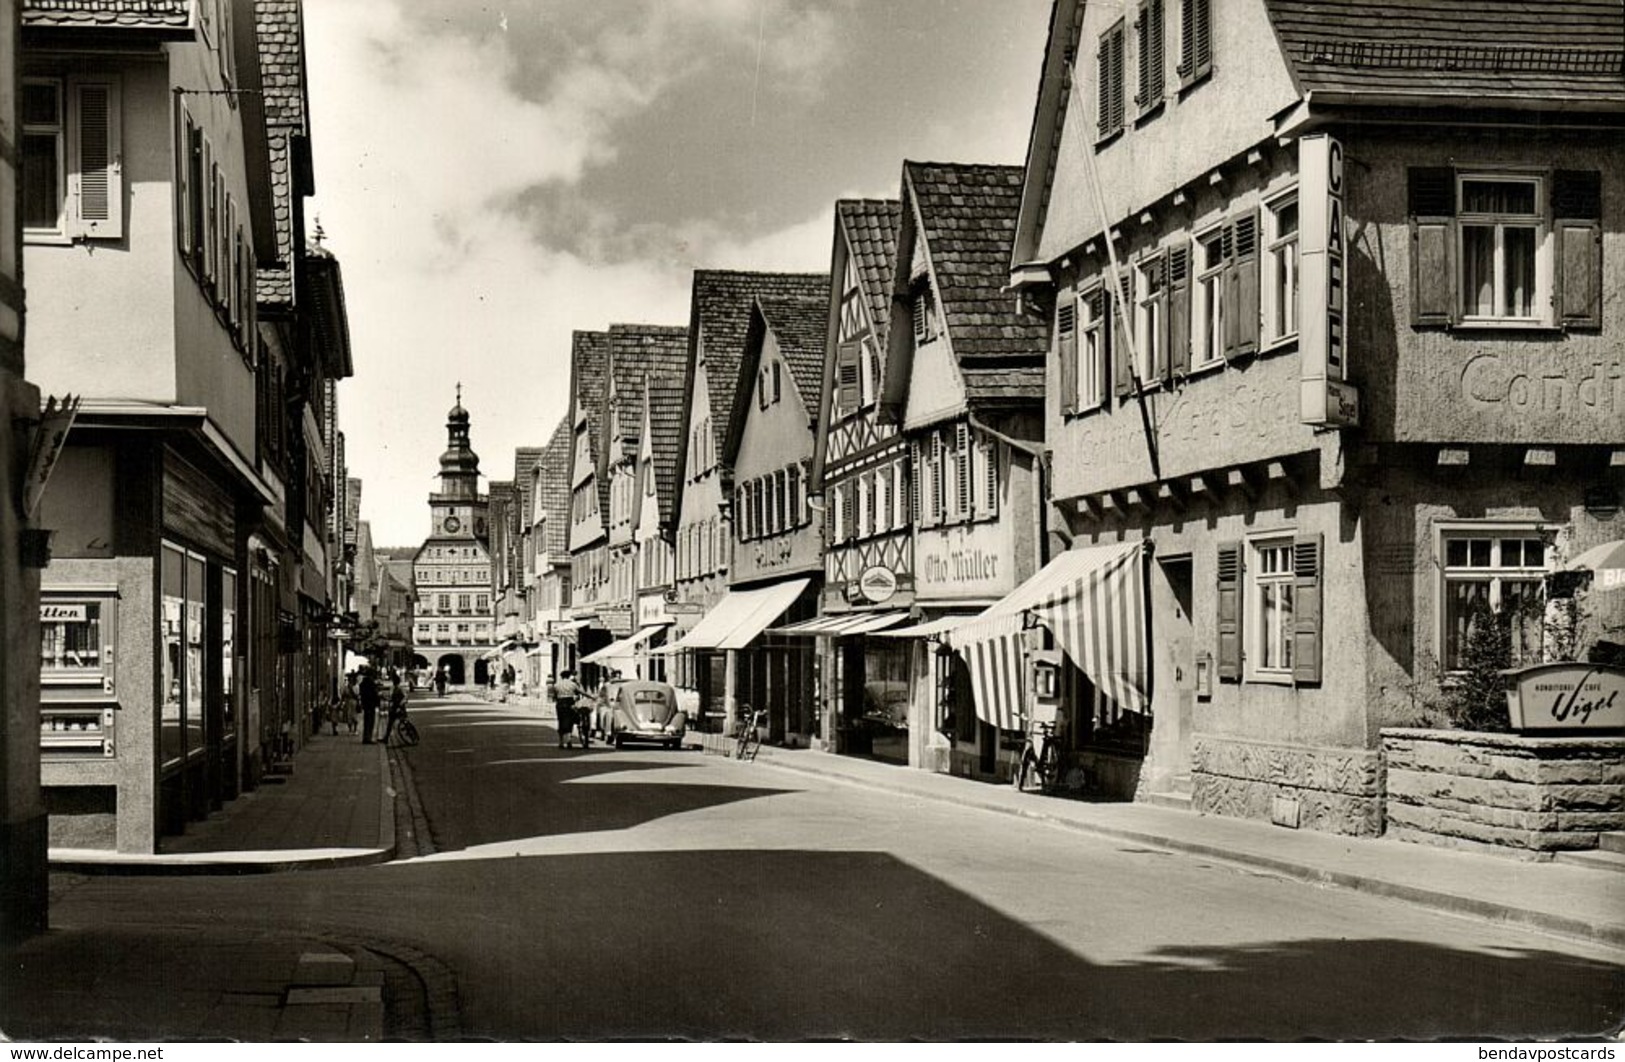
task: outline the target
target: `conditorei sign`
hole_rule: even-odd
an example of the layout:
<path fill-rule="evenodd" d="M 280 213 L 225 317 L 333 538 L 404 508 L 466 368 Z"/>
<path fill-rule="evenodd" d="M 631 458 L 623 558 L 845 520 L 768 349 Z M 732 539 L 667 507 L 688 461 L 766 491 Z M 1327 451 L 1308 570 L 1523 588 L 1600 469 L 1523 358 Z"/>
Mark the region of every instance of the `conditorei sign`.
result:
<path fill-rule="evenodd" d="M 1511 727 L 1521 731 L 1564 730 L 1604 731 L 1625 729 L 1625 668 L 1576 662 L 1538 665 L 1504 672 L 1509 684 L 1507 695 Z"/>
<path fill-rule="evenodd" d="M 1347 381 L 1347 359 L 1345 347 L 1345 271 L 1346 249 L 1343 150 L 1339 141 L 1323 133 L 1299 138 L 1300 273 L 1299 278 L 1300 418 L 1306 424 L 1351 428 L 1359 423 L 1358 392 Z"/>

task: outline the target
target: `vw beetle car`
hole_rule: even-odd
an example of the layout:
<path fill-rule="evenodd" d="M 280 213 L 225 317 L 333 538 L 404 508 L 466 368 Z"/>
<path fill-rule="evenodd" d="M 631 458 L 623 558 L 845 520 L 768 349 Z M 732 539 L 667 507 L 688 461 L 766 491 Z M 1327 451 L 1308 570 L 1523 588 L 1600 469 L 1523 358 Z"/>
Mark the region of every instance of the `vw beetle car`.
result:
<path fill-rule="evenodd" d="M 686 733 L 687 715 L 677 707 L 677 692 L 669 684 L 653 681 L 633 680 L 624 682 L 614 691 L 608 733 L 609 741 L 617 747 L 632 741 L 657 742 L 669 748 L 679 748 Z"/>

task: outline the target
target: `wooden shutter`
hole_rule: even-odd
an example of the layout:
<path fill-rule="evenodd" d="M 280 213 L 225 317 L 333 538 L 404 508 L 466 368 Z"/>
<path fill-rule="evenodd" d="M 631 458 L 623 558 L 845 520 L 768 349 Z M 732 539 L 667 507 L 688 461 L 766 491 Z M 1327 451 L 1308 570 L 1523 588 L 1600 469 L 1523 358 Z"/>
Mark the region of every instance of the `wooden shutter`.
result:
<path fill-rule="evenodd" d="M 906 495 L 908 502 L 908 513 L 905 523 L 917 522 L 923 525 L 923 517 L 921 480 L 923 473 L 923 448 L 917 440 L 912 447 L 910 466 L 906 471 L 908 481 Z"/>
<path fill-rule="evenodd" d="M 1059 364 L 1060 390 L 1060 408 L 1063 415 L 1074 413 L 1077 408 L 1077 384 L 1079 368 L 1077 361 L 1076 301 L 1069 292 L 1063 292 L 1056 314 L 1056 347 Z"/>
<path fill-rule="evenodd" d="M 847 342 L 839 344 L 837 362 L 838 386 L 838 408 L 845 413 L 858 409 L 861 403 L 861 388 L 859 359 L 861 352 L 860 344 L 856 342 Z"/>
<path fill-rule="evenodd" d="M 1212 66 L 1211 0 L 1182 0 L 1181 40 L 1182 44 L 1181 61 L 1178 70 L 1182 83 L 1188 85 L 1208 73 Z"/>
<path fill-rule="evenodd" d="M 1410 168 L 1407 172 L 1407 192 L 1411 245 L 1411 319 L 1413 327 L 1450 326 L 1457 320 L 1455 188 L 1454 171 L 1447 167 Z"/>
<path fill-rule="evenodd" d="M 1131 394 L 1133 389 L 1133 342 L 1118 343 L 1113 342 L 1110 359 L 1114 373 L 1115 392 L 1119 397 Z M 1133 311 L 1132 285 L 1129 277 L 1123 276 L 1121 290 L 1114 284 L 1108 300 L 1108 326 L 1115 330 L 1121 328 L 1125 316 L 1132 319 Z"/>
<path fill-rule="evenodd" d="M 1602 277 L 1601 176 L 1599 171 L 1558 171 L 1553 175 L 1552 210 L 1556 240 L 1557 322 L 1567 327 L 1600 328 L 1602 321 Z"/>
<path fill-rule="evenodd" d="M 1229 225 L 1230 260 L 1226 279 L 1227 297 L 1226 314 L 1227 358 L 1254 355 L 1259 348 L 1260 308 L 1260 268 L 1258 214 L 1251 211 L 1234 219 Z"/>
<path fill-rule="evenodd" d="M 1217 633 L 1218 637 L 1217 673 L 1220 680 L 1239 681 L 1242 673 L 1242 627 L 1243 547 L 1238 541 L 1219 544 L 1217 556 Z"/>
<path fill-rule="evenodd" d="M 1097 60 L 1098 138 L 1105 138 L 1121 130 L 1124 120 L 1124 27 L 1120 22 L 1100 37 Z"/>
<path fill-rule="evenodd" d="M 999 444 L 993 437 L 984 435 L 980 440 L 980 451 L 981 463 L 980 474 L 983 484 L 984 496 L 983 515 L 989 517 L 997 517 L 999 509 Z"/>
<path fill-rule="evenodd" d="M 1190 271 L 1191 249 L 1187 242 L 1169 249 L 1167 253 L 1168 291 L 1164 317 L 1167 379 L 1182 376 L 1188 373 L 1190 365 L 1191 285 Z"/>
<path fill-rule="evenodd" d="M 782 393 L 782 367 L 780 362 L 774 361 L 771 366 L 772 403 L 777 403 L 781 401 Z"/>
<path fill-rule="evenodd" d="M 973 514 L 973 502 L 972 453 L 969 424 L 960 421 L 955 428 L 955 471 L 956 517 L 964 518 Z"/>
<path fill-rule="evenodd" d="M 67 220 L 70 234 L 81 238 L 116 239 L 123 236 L 122 192 L 120 146 L 120 95 L 117 83 L 75 81 L 70 84 L 70 102 L 73 127 L 69 146 L 73 157 L 69 160 L 68 191 L 73 207 Z"/>
<path fill-rule="evenodd" d="M 1169 263 L 1167 254 L 1160 254 L 1143 266 L 1147 286 L 1160 294 L 1162 309 L 1159 335 L 1146 337 L 1151 348 L 1147 364 L 1148 378 L 1141 382 L 1145 384 L 1169 378 L 1168 335 L 1169 301 L 1168 297 Z"/>
<path fill-rule="evenodd" d="M 175 194 L 175 224 L 176 246 L 183 259 L 189 258 L 191 246 L 192 202 L 195 191 L 191 181 L 191 121 L 178 95 L 176 101 L 174 137 Z"/>
<path fill-rule="evenodd" d="M 1295 536 L 1293 544 L 1294 582 L 1293 611 L 1293 676 L 1296 683 L 1319 684 L 1322 677 L 1322 647 L 1323 615 L 1322 604 L 1323 540 L 1320 534 Z"/>

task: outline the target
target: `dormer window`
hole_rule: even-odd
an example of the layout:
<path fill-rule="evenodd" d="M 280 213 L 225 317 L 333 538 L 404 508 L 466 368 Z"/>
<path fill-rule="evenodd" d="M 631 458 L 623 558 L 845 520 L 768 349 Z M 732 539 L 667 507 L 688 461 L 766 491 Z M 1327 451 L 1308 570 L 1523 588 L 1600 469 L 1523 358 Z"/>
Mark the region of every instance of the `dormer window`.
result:
<path fill-rule="evenodd" d="M 914 337 L 918 346 L 934 341 L 939 336 L 939 325 L 937 320 L 934 294 L 928 281 L 923 281 L 915 287 L 911 297 Z"/>

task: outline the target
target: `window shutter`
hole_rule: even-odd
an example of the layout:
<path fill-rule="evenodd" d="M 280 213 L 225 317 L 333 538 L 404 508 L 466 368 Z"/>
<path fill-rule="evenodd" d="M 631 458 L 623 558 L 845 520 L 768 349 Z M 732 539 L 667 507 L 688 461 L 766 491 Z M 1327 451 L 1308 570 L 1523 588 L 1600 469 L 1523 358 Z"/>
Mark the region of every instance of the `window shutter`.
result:
<path fill-rule="evenodd" d="M 892 465 L 893 483 L 893 499 L 895 508 L 892 526 L 897 529 L 907 528 L 912 518 L 909 506 L 909 492 L 910 486 L 906 458 L 898 457 Z"/>
<path fill-rule="evenodd" d="M 1170 249 L 1167 254 L 1168 272 L 1168 296 L 1164 319 L 1166 331 L 1166 380 L 1188 374 L 1190 364 L 1190 325 L 1191 303 L 1190 270 L 1190 244 L 1183 244 Z"/>
<path fill-rule="evenodd" d="M 195 192 L 191 179 L 191 163 L 192 131 L 189 117 L 177 95 L 174 136 L 175 156 L 175 208 L 176 246 L 183 259 L 189 257 L 191 247 L 192 203 Z"/>
<path fill-rule="evenodd" d="M 1181 61 L 1178 71 L 1183 83 L 1188 85 L 1210 71 L 1212 63 L 1211 12 L 1210 0 L 1182 0 L 1182 23 L 1181 30 L 1182 50 Z"/>
<path fill-rule="evenodd" d="M 917 441 L 912 448 L 910 466 L 906 472 L 908 481 L 905 495 L 909 509 L 905 523 L 919 523 L 923 525 L 922 494 L 921 481 L 923 474 L 923 448 Z"/>
<path fill-rule="evenodd" d="M 1293 547 L 1294 579 L 1293 614 L 1293 680 L 1298 683 L 1319 684 L 1322 677 L 1322 599 L 1323 539 L 1321 534 L 1295 536 Z"/>
<path fill-rule="evenodd" d="M 960 422 L 955 426 L 955 489 L 956 517 L 964 517 L 972 514 L 972 481 L 970 431 L 968 423 Z"/>
<path fill-rule="evenodd" d="M 790 527 L 799 528 L 808 523 L 805 502 L 805 486 L 802 469 L 798 463 L 789 467 L 788 502 L 790 506 Z"/>
<path fill-rule="evenodd" d="M 69 161 L 68 190 L 74 207 L 68 220 L 71 235 L 84 238 L 117 239 L 123 236 L 122 191 L 120 145 L 120 98 L 117 84 L 106 82 L 73 82 L 71 96 L 73 131 L 70 146 L 72 157 Z"/>
<path fill-rule="evenodd" d="M 1098 115 L 1098 137 L 1103 139 L 1120 131 L 1124 120 L 1124 33 L 1122 24 L 1118 24 L 1100 37 L 1097 61 Z"/>
<path fill-rule="evenodd" d="M 1455 189 L 1454 171 L 1447 167 L 1410 168 L 1407 172 L 1407 195 L 1411 242 L 1411 277 L 1412 325 L 1416 327 L 1449 326 L 1455 322 L 1457 309 L 1455 260 L 1456 254 Z"/>
<path fill-rule="evenodd" d="M 778 361 L 774 361 L 771 366 L 772 402 L 776 404 L 781 401 L 782 393 L 782 366 Z"/>
<path fill-rule="evenodd" d="M 1057 357 L 1059 362 L 1060 390 L 1060 408 L 1063 415 L 1075 412 L 1077 405 L 1077 381 L 1078 377 L 1076 319 L 1077 303 L 1069 292 L 1063 292 L 1056 314 Z"/>
<path fill-rule="evenodd" d="M 202 226 L 199 236 L 199 255 L 205 284 L 212 292 L 216 271 L 217 196 L 219 187 L 217 170 L 212 161 L 212 146 L 206 138 L 202 140 L 202 189 L 203 209 Z"/>
<path fill-rule="evenodd" d="M 1242 673 L 1242 546 L 1238 541 L 1219 544 L 1217 556 L 1217 632 L 1218 636 L 1217 673 L 1220 680 L 1239 681 Z"/>
<path fill-rule="evenodd" d="M 858 409 L 861 403 L 859 360 L 861 345 L 853 341 L 839 344 L 837 366 L 839 391 L 838 406 L 841 411 L 846 412 Z"/>
<path fill-rule="evenodd" d="M 985 491 L 983 514 L 988 517 L 997 517 L 999 509 L 999 445 L 991 436 L 984 436 L 982 440 L 982 455 L 981 476 Z"/>
<path fill-rule="evenodd" d="M 1261 309 L 1260 304 L 1260 258 L 1258 244 L 1258 214 L 1251 211 L 1233 220 L 1233 275 L 1237 290 L 1235 298 L 1236 315 L 1230 318 L 1235 328 L 1235 356 L 1248 356 L 1258 352 Z"/>
<path fill-rule="evenodd" d="M 1130 395 L 1133 390 L 1133 344 L 1126 342 L 1121 344 L 1112 343 L 1111 361 L 1114 368 L 1115 392 L 1120 397 Z M 1121 327 L 1125 314 L 1131 318 L 1133 310 L 1131 279 L 1126 276 L 1122 278 L 1121 291 L 1114 286 L 1108 301 L 1108 325 L 1115 330 Z"/>
<path fill-rule="evenodd" d="M 1602 284 L 1601 174 L 1597 171 L 1558 171 L 1553 175 L 1552 210 L 1556 240 L 1556 278 L 1558 322 L 1566 327 L 1601 328 Z"/>

